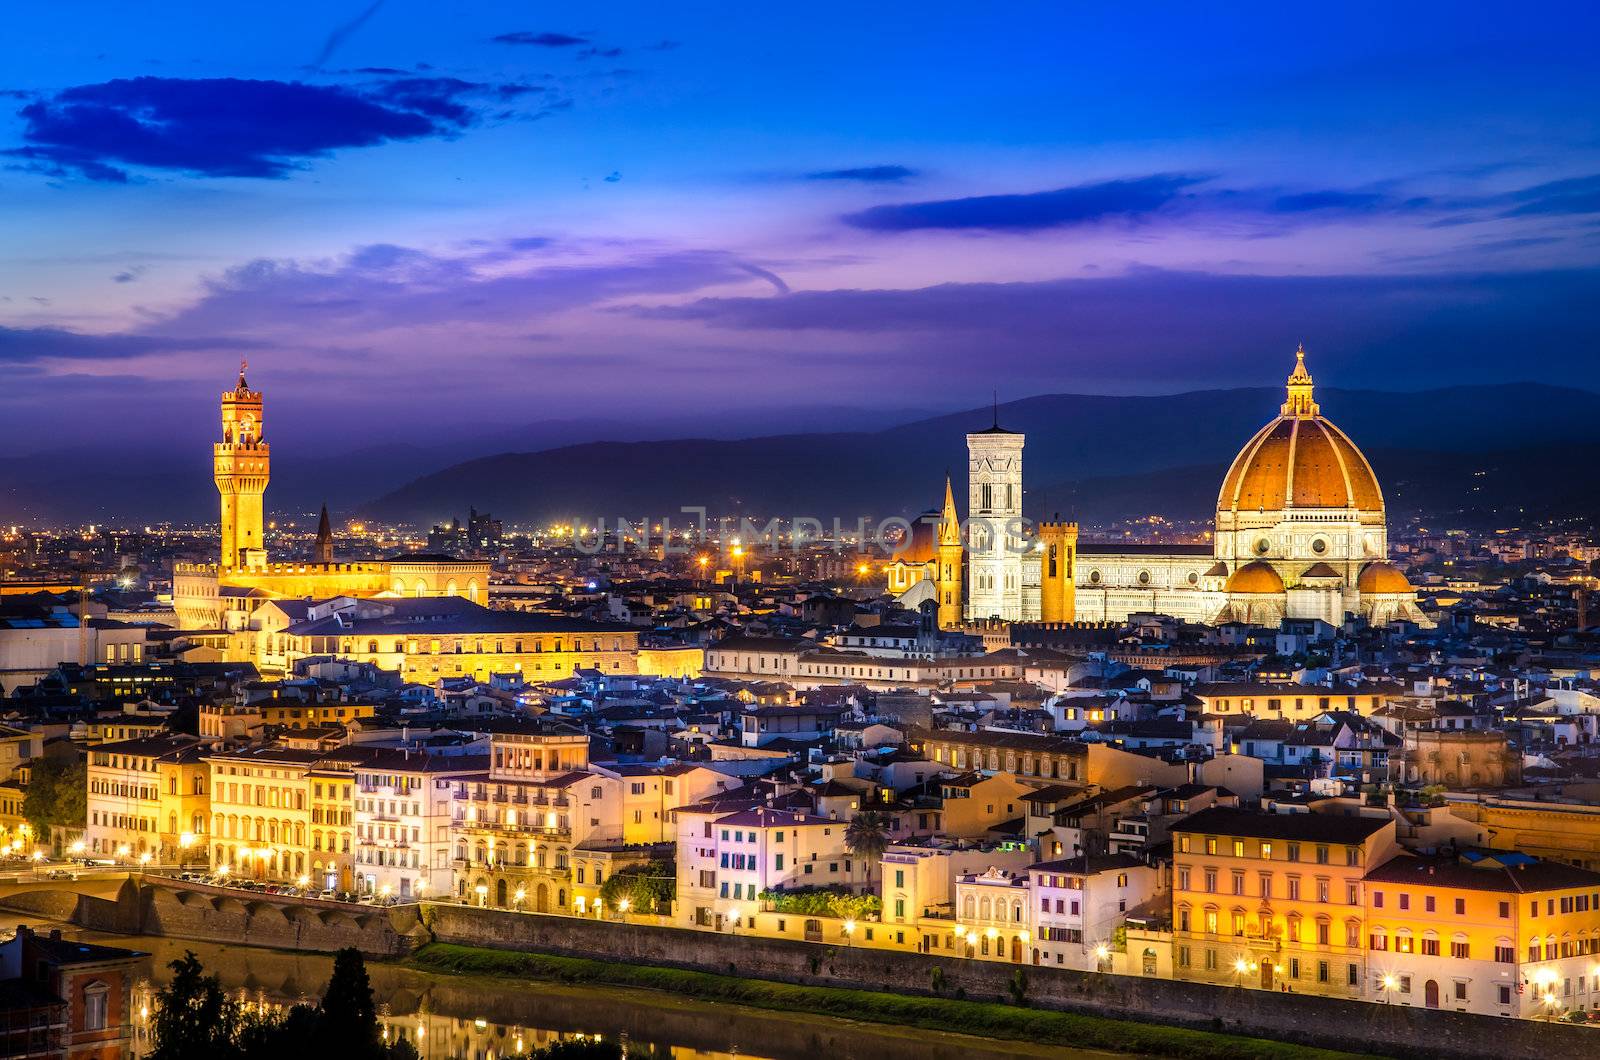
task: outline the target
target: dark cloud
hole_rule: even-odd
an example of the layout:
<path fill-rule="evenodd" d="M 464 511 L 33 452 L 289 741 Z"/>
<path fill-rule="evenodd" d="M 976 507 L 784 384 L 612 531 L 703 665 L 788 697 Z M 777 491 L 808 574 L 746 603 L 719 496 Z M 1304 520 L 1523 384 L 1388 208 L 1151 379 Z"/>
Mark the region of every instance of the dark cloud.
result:
<path fill-rule="evenodd" d="M 4 152 L 57 175 L 71 171 L 98 181 L 127 181 L 127 166 L 215 176 L 281 178 L 307 162 L 340 149 L 455 134 L 479 116 L 469 98 L 493 88 L 451 78 L 412 78 L 382 82 L 362 88 L 261 80 L 140 77 L 71 88 L 22 107 L 24 146 Z"/>
<path fill-rule="evenodd" d="M 1204 181 L 1205 177 L 1177 174 L 1160 174 L 1131 179 L 1107 181 L 1033 193 L 979 196 L 958 199 L 875 206 L 843 218 L 849 225 L 866 230 L 888 232 L 924 229 L 1037 230 L 1089 223 L 1113 218 L 1134 219 L 1149 216 L 1179 200 L 1191 187 Z"/>
<path fill-rule="evenodd" d="M 905 165 L 890 164 L 817 171 L 807 173 L 804 178 L 815 181 L 853 181 L 869 183 L 891 183 L 902 182 L 918 175 L 918 171 Z"/>
<path fill-rule="evenodd" d="M 1503 214 L 1509 217 L 1545 215 L 1566 215 L 1600 213 L 1600 174 L 1543 183 L 1512 193 L 1507 197 L 1517 203 Z"/>
<path fill-rule="evenodd" d="M 1318 188 L 1228 187 L 1211 177 L 1180 174 L 1155 174 L 1044 191 L 882 205 L 844 216 L 845 223 L 870 231 L 956 230 L 1025 232 L 1093 225 L 1115 220 L 1139 221 L 1162 218 L 1243 220 L 1279 230 L 1341 218 L 1410 217 L 1435 229 L 1503 218 L 1600 213 L 1600 175 L 1570 178 L 1488 195 L 1399 195 L 1380 188 Z M 808 179 L 894 179 L 869 176 L 879 168 L 892 172 L 897 166 L 809 173 Z"/>
<path fill-rule="evenodd" d="M 0 363 L 9 366 L 52 360 L 117 360 L 173 352 L 216 349 L 235 349 L 245 345 L 233 339 L 212 337 L 174 337 L 121 333 L 98 335 L 51 327 L 19 328 L 0 326 Z"/>
<path fill-rule="evenodd" d="M 1436 384 L 1467 378 L 1508 378 L 1508 355 L 1537 358 L 1543 378 L 1578 369 L 1588 358 L 1593 334 L 1600 330 L 1600 269 L 1454 274 L 1351 276 L 1228 275 L 1143 269 L 1118 276 L 1014 283 L 946 284 L 916 289 L 801 291 L 782 297 L 710 297 L 683 304 L 617 310 L 650 319 L 684 321 L 733 331 L 832 334 L 861 348 L 880 351 L 919 350 L 923 366 L 948 365 L 953 370 L 975 356 L 1013 372 L 1125 387 L 1145 373 L 1158 372 L 1173 385 L 1212 385 L 1231 376 L 1251 353 L 1282 350 L 1300 340 L 1390 386 Z"/>
<path fill-rule="evenodd" d="M 1362 212 L 1376 210 L 1388 206 L 1388 197 L 1376 192 L 1354 192 L 1334 190 L 1321 190 L 1280 196 L 1271 205 L 1275 211 L 1289 213 L 1331 210 Z"/>
<path fill-rule="evenodd" d="M 555 32 L 515 31 L 498 35 L 492 38 L 492 42 L 505 44 L 534 46 L 552 48 L 561 48 L 589 44 L 588 38 Z"/>
<path fill-rule="evenodd" d="M 624 54 L 623 48 L 615 47 L 588 47 L 577 53 L 580 59 L 601 58 L 617 58 Z"/>
<path fill-rule="evenodd" d="M 664 39 L 652 44 L 644 46 L 644 50 L 655 51 L 667 51 L 674 50 L 682 46 L 681 42 L 669 39 Z"/>

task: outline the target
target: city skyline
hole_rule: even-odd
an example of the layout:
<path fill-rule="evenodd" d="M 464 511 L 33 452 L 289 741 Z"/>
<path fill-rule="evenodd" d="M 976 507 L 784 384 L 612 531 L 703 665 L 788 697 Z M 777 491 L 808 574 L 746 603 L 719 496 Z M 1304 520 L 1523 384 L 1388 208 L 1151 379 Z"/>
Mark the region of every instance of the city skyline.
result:
<path fill-rule="evenodd" d="M 514 423 L 610 416 L 682 435 L 669 411 L 690 407 L 847 419 L 851 410 L 929 413 L 1044 393 L 1162 393 L 1271 383 L 1284 350 L 1303 340 L 1342 387 L 1396 389 L 1528 379 L 1583 387 L 1595 321 L 1598 159 L 1590 11 L 1513 24 L 1486 8 L 1370 9 L 1323 22 L 1271 9 L 1203 17 L 1168 10 L 1140 23 L 1037 5 L 1000 22 L 945 12 L 674 13 L 490 6 L 447 21 L 393 0 L 326 11 L 291 6 L 271 25 L 175 18 L 170 26 L 106 6 L 70 35 L 47 9 L 17 14 L 0 117 L 6 248 L 0 255 L 0 441 L 14 454 L 62 448 L 64 395 L 77 412 L 70 436 L 91 442 L 135 417 L 157 428 L 186 418 L 243 355 L 274 381 L 279 423 L 348 448 L 400 440 L 411 414 Z"/>

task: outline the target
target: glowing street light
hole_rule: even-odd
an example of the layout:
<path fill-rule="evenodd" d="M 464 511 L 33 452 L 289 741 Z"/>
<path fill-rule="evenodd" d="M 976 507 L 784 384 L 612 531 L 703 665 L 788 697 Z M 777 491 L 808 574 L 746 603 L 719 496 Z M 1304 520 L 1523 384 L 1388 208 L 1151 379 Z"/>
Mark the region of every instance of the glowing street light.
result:
<path fill-rule="evenodd" d="M 847 940 L 847 946 L 853 942 L 853 937 L 856 931 L 856 921 L 853 919 L 846 919 L 843 924 L 843 930 Z"/>

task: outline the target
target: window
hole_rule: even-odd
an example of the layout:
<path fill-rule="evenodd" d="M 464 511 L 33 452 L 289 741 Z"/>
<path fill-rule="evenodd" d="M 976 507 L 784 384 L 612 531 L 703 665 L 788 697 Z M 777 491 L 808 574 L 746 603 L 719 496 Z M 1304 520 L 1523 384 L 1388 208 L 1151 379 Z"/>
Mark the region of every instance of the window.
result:
<path fill-rule="evenodd" d="M 1451 942 L 1451 957 L 1461 959 L 1470 959 L 1470 946 L 1469 941 L 1458 939 Z"/>
<path fill-rule="evenodd" d="M 83 994 L 84 1016 L 84 1030 L 101 1030 L 107 1026 L 109 987 L 105 982 L 95 981 L 86 986 Z"/>

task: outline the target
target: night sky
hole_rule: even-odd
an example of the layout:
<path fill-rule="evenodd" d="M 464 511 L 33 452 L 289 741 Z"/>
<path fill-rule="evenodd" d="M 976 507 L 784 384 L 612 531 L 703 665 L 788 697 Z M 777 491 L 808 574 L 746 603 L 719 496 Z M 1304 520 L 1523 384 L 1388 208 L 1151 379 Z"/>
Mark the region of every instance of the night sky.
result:
<path fill-rule="evenodd" d="M 1525 379 L 1592 387 L 1600 352 L 1600 10 L 1594 4 L 1130 5 L 1067 3 L 556 4 L 284 1 L 272 4 L 19 4 L 0 43 L 0 441 L 6 456 L 129 431 L 151 439 L 212 409 L 243 356 L 269 395 L 268 429 L 312 430 L 334 447 L 544 420 L 717 418 L 729 406 L 772 410 L 772 430 L 806 430 L 809 409 L 944 410 L 1051 392 L 1150 393 L 1281 383 L 1302 340 L 1320 383 L 1397 389 Z"/>

